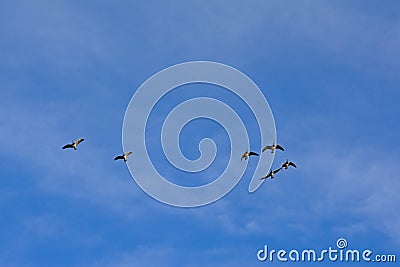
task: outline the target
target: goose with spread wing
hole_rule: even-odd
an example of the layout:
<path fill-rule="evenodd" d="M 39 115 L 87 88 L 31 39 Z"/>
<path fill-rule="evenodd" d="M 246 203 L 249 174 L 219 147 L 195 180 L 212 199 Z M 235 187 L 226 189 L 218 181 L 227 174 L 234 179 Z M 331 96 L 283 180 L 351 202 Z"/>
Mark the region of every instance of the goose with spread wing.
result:
<path fill-rule="evenodd" d="M 287 161 L 282 164 L 281 167 L 282 168 L 288 169 L 289 166 L 291 166 L 295 168 L 297 168 L 296 164 L 287 160 Z"/>
<path fill-rule="evenodd" d="M 116 160 L 124 160 L 125 163 L 127 161 L 127 157 L 131 154 L 132 154 L 132 152 L 128 152 L 126 153 L 125 153 L 122 155 L 117 156 L 113 159 Z"/>
<path fill-rule="evenodd" d="M 259 154 L 255 152 L 251 151 L 249 151 L 251 152 L 247 151 L 241 155 L 241 160 L 245 159 L 246 160 L 251 156 L 259 156 Z"/>
<path fill-rule="evenodd" d="M 273 179 L 275 174 L 281 170 L 282 168 L 282 167 L 275 170 L 270 169 L 270 172 L 266 175 L 261 178 L 260 179 L 260 180 L 264 180 L 270 177 L 272 178 L 270 179 Z"/>
<path fill-rule="evenodd" d="M 85 140 L 82 138 L 79 139 L 75 141 L 71 141 L 73 142 L 71 144 L 67 144 L 62 147 L 62 149 L 73 148 L 75 150 L 77 150 L 77 146 L 82 142 Z"/>
<path fill-rule="evenodd" d="M 272 145 L 268 145 L 263 148 L 262 151 L 263 152 L 267 150 L 271 150 L 271 153 L 274 153 L 276 149 L 283 151 L 284 151 L 284 148 L 281 146 L 277 144 L 273 143 Z"/>

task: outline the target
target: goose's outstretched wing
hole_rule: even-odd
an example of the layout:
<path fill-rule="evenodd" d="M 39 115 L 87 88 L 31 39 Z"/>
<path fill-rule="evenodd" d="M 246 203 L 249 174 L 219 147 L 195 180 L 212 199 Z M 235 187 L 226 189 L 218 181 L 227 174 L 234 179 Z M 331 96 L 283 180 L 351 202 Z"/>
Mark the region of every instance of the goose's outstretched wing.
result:
<path fill-rule="evenodd" d="M 260 180 L 264 180 L 272 176 L 272 173 L 271 172 L 266 175 L 260 178 Z"/>
<path fill-rule="evenodd" d="M 77 145 L 84 141 L 84 140 L 85 139 L 81 138 L 75 141 L 76 145 Z"/>
<path fill-rule="evenodd" d="M 124 160 L 124 158 L 121 154 L 120 156 L 117 156 L 113 159 L 116 160 L 122 160 L 120 159 Z"/>
<path fill-rule="evenodd" d="M 262 149 L 262 153 L 263 152 L 269 149 L 272 149 L 272 146 L 268 145 L 266 146 Z"/>
<path fill-rule="evenodd" d="M 249 152 L 249 156 L 255 155 L 253 156 L 259 156 L 259 154 L 255 152 Z"/>
<path fill-rule="evenodd" d="M 276 145 L 276 149 L 278 149 L 282 151 L 284 151 L 284 148 L 282 146 L 278 145 Z"/>
<path fill-rule="evenodd" d="M 287 163 L 290 165 L 288 166 L 292 166 L 296 168 L 298 167 L 294 164 L 296 163 L 291 162 Z"/>
<path fill-rule="evenodd" d="M 62 149 L 73 148 L 73 144 L 67 144 L 63 146 Z"/>

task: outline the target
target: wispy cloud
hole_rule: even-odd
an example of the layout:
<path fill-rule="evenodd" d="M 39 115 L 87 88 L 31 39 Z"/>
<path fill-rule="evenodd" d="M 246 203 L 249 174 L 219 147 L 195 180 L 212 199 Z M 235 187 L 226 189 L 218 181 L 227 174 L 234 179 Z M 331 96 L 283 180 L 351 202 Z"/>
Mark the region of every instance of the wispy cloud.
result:
<path fill-rule="evenodd" d="M 113 209 L 118 209 L 127 214 L 135 214 L 134 206 L 129 204 L 135 202 L 139 190 L 132 182 L 129 174 L 125 166 L 113 161 L 114 153 L 120 153 L 121 149 L 119 140 L 111 141 L 116 148 L 105 147 L 90 138 L 96 130 L 90 129 L 90 125 L 77 124 L 72 122 L 74 118 L 79 116 L 79 110 L 69 108 L 47 112 L 48 107 L 42 105 L 42 110 L 34 109 L 33 105 L 16 104 L 2 105 L 1 120 L 1 144 L 3 148 L 1 154 L 1 158 L 12 160 L 29 172 L 41 174 L 33 181 L 37 188 L 48 192 L 59 193 L 69 197 L 85 199 Z M 78 151 L 62 151 L 61 146 L 73 139 L 81 137 L 84 131 L 87 138 L 80 146 Z M 71 121 L 71 125 L 76 130 L 71 130 L 69 123 L 65 124 L 66 121 Z M 27 172 L 27 176 L 20 179 L 32 179 Z M 12 117 L 7 115 L 13 113 Z"/>

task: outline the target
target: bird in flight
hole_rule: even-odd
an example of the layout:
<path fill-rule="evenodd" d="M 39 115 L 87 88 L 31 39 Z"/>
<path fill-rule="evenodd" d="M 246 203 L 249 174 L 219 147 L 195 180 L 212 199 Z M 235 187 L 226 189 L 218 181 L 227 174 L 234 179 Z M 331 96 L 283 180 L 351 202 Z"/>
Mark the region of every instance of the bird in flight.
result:
<path fill-rule="evenodd" d="M 290 162 L 288 160 L 282 164 L 281 167 L 282 168 L 288 169 L 289 166 L 294 166 L 292 167 L 296 168 L 298 167 L 294 164 L 296 163 Z"/>
<path fill-rule="evenodd" d="M 245 159 L 246 160 L 251 156 L 259 156 L 259 154 L 255 152 L 249 151 L 251 152 L 246 151 L 245 153 L 241 155 L 241 160 Z"/>
<path fill-rule="evenodd" d="M 279 168 L 273 171 L 272 168 L 269 173 L 261 178 L 260 179 L 260 180 L 264 180 L 270 177 L 272 178 L 270 179 L 273 179 L 275 174 L 281 170 L 282 168 L 283 167 Z"/>
<path fill-rule="evenodd" d="M 71 141 L 73 142 L 71 144 L 67 144 L 62 147 L 62 149 L 70 148 L 74 148 L 72 149 L 77 150 L 77 148 L 78 144 L 79 144 L 85 140 L 82 138 L 79 139 L 75 141 Z"/>
<path fill-rule="evenodd" d="M 132 152 L 128 152 L 126 153 L 125 153 L 122 155 L 117 156 L 113 159 L 116 160 L 124 160 L 125 163 L 127 161 L 127 157 L 131 154 L 132 154 Z"/>
<path fill-rule="evenodd" d="M 271 149 L 271 153 L 274 153 L 276 149 L 283 151 L 284 151 L 284 148 L 281 146 L 277 144 L 275 146 L 275 143 L 271 144 L 273 145 L 268 145 L 263 148 L 262 151 L 263 152 L 269 149 L 270 151 Z"/>

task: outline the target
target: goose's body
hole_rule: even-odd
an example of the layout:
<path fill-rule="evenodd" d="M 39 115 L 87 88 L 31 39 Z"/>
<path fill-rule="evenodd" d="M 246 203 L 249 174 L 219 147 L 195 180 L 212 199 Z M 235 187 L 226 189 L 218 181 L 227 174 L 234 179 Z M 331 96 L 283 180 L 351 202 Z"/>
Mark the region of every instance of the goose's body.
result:
<path fill-rule="evenodd" d="M 116 160 L 124 160 L 125 163 L 127 161 L 127 157 L 131 154 L 132 154 L 132 152 L 128 152 L 126 153 L 125 153 L 122 155 L 117 156 L 113 159 Z"/>
<path fill-rule="evenodd" d="M 281 146 L 277 144 L 273 143 L 272 145 L 268 145 L 263 148 L 262 151 L 263 152 L 267 150 L 271 150 L 271 153 L 274 153 L 276 149 L 277 151 L 277 149 L 283 151 L 284 151 L 284 148 Z"/>
<path fill-rule="evenodd" d="M 281 167 L 282 168 L 288 169 L 289 166 L 291 166 L 295 168 L 296 168 L 298 167 L 294 164 L 296 163 L 290 162 L 288 160 L 282 164 Z"/>
<path fill-rule="evenodd" d="M 259 156 L 259 154 L 255 152 L 249 151 L 251 152 L 246 151 L 245 153 L 241 155 L 241 160 L 245 159 L 246 160 L 251 156 Z"/>
<path fill-rule="evenodd" d="M 73 148 L 75 150 L 77 150 L 77 146 L 82 142 L 85 140 L 82 138 L 79 139 L 75 141 L 71 141 L 73 142 L 71 144 L 67 144 L 62 147 L 62 149 Z"/>
<path fill-rule="evenodd" d="M 279 168 L 273 171 L 272 168 L 269 173 L 261 178 L 260 179 L 260 180 L 264 180 L 270 177 L 272 178 L 270 179 L 273 179 L 275 174 L 281 170 L 283 168 Z"/>

